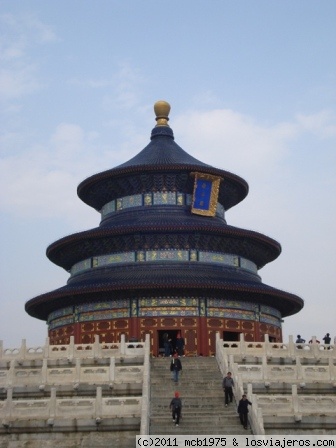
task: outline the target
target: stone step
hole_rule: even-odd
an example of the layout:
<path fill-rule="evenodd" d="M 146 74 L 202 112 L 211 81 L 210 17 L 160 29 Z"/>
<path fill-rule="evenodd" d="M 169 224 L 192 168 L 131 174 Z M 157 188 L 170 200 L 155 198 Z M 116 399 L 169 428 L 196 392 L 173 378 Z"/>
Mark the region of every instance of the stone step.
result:
<path fill-rule="evenodd" d="M 179 387 L 183 387 L 185 391 L 186 390 L 194 391 L 195 390 L 199 392 L 203 390 L 210 391 L 214 391 L 222 395 L 224 394 L 223 390 L 221 386 L 217 384 L 213 384 L 198 382 L 194 384 L 186 379 L 179 378 L 178 383 L 173 382 L 170 378 L 166 381 L 165 386 L 169 392 L 174 389 L 176 389 L 176 385 L 177 383 Z M 151 382 L 152 390 L 157 390 L 159 391 L 162 386 L 162 382 Z"/>
<path fill-rule="evenodd" d="M 219 371 L 218 368 L 208 367 L 204 366 L 204 368 L 202 369 L 196 368 L 193 366 L 191 366 L 183 364 L 182 367 L 182 371 L 186 371 L 192 373 L 196 375 L 201 373 L 205 375 L 210 374 L 214 374 L 218 375 Z M 153 371 L 153 373 L 160 372 L 158 373 L 170 372 L 170 369 L 171 365 L 169 362 L 168 364 L 160 366 L 161 367 L 152 367 Z"/>
<path fill-rule="evenodd" d="M 187 371 L 183 371 L 178 374 L 179 379 L 186 378 L 189 382 L 201 383 L 208 384 L 206 383 L 216 384 L 222 386 L 222 378 L 218 377 L 218 372 L 210 375 L 204 375 L 200 373 L 195 374 Z M 167 381 L 172 380 L 173 377 L 171 371 L 163 374 L 153 374 L 151 377 L 151 381 L 154 382 Z"/>
<path fill-rule="evenodd" d="M 181 361 L 182 369 L 184 368 L 196 371 L 201 371 L 199 370 L 208 371 L 206 370 L 214 371 L 218 370 L 218 366 L 217 365 L 213 363 L 209 364 L 205 364 L 205 363 L 201 365 L 191 363 L 187 363 L 183 361 Z M 157 370 L 163 370 L 169 368 L 171 364 L 171 361 L 162 362 L 158 364 L 151 363 L 152 366 Z"/>
<path fill-rule="evenodd" d="M 237 430 L 228 428 L 224 430 L 222 429 L 210 427 L 211 428 L 205 428 L 200 432 L 194 428 L 186 428 L 181 425 L 178 427 L 173 426 L 172 429 L 168 429 L 159 427 L 150 427 L 150 435 L 181 435 L 185 436 L 190 435 L 190 436 L 205 435 L 219 435 L 223 436 L 228 435 L 252 435 L 251 430 L 243 430 L 243 429 L 238 432 Z"/>
<path fill-rule="evenodd" d="M 182 369 L 185 365 L 188 369 L 200 370 L 204 370 L 208 369 L 211 370 L 215 370 L 218 368 L 215 362 L 208 363 L 204 363 L 200 364 L 196 362 L 192 363 L 190 362 L 186 362 L 183 360 L 181 360 Z M 171 365 L 172 360 L 167 360 L 169 361 L 162 361 L 158 363 L 155 363 L 151 362 L 151 365 L 158 369 L 158 370 L 166 368 L 166 367 Z"/>
<path fill-rule="evenodd" d="M 211 400 L 218 399 L 218 401 L 224 403 L 224 395 L 222 392 L 205 390 L 201 392 L 197 389 L 185 389 L 182 385 L 178 385 L 173 388 L 167 392 L 154 388 L 150 396 L 158 398 L 163 399 L 163 398 L 170 399 L 174 397 L 174 392 L 177 391 L 180 393 L 180 397 L 186 399 L 199 398 L 203 400 L 207 399 Z"/>
<path fill-rule="evenodd" d="M 222 381 L 217 381 L 212 378 L 206 378 L 202 382 L 199 377 L 195 378 L 190 377 L 187 375 L 178 375 L 178 382 L 182 383 L 191 387 L 196 387 L 196 386 L 200 387 L 201 385 L 208 388 L 216 388 L 222 391 Z M 151 379 L 151 385 L 162 385 L 164 382 L 166 386 L 167 385 L 171 384 L 173 387 L 174 381 L 171 376 L 163 377 L 157 377 Z"/>
<path fill-rule="evenodd" d="M 201 369 L 205 367 L 212 367 L 216 366 L 217 368 L 217 362 L 215 358 L 212 358 L 204 359 L 201 363 L 199 359 L 195 358 L 179 358 L 181 362 L 182 365 L 194 366 L 195 368 L 200 369 Z M 162 358 L 164 359 L 156 360 L 151 359 L 151 364 L 157 367 L 171 363 L 172 359 L 173 358 Z"/>
<path fill-rule="evenodd" d="M 214 357 L 199 357 L 193 356 L 195 357 L 187 356 L 183 356 L 178 358 L 181 360 L 191 363 L 196 363 L 199 367 L 199 365 L 212 363 L 216 363 L 216 358 Z M 156 363 L 158 363 L 166 361 L 173 358 L 172 357 L 172 356 L 169 357 L 151 358 L 151 362 Z"/>
<path fill-rule="evenodd" d="M 221 425 L 225 424 L 236 425 L 240 424 L 239 418 L 238 414 L 232 415 L 223 414 L 214 416 L 212 413 L 202 413 L 202 418 L 200 419 L 199 413 L 191 413 L 183 411 L 182 413 L 183 417 L 183 421 L 186 423 L 195 424 L 196 422 L 201 425 L 204 424 L 208 425 L 212 423 Z M 171 412 L 167 409 L 165 413 L 159 414 L 154 413 L 151 417 L 151 423 L 159 424 L 163 424 L 168 421 L 173 419 L 171 417 Z"/>
<path fill-rule="evenodd" d="M 200 363 L 200 362 L 196 360 L 192 362 L 182 358 L 183 359 L 180 359 L 182 366 L 183 369 L 185 365 L 188 369 L 200 370 L 204 370 L 208 369 L 210 370 L 214 370 L 218 369 L 218 367 L 215 359 L 211 359 L 206 362 L 204 362 Z M 151 365 L 157 369 L 163 369 L 170 365 L 171 363 L 171 358 L 169 359 L 165 359 L 159 362 L 155 361 L 153 362 L 151 359 Z"/>
<path fill-rule="evenodd" d="M 192 372 L 185 370 L 179 372 L 179 377 L 186 377 L 190 380 L 197 382 L 210 382 L 220 384 L 222 384 L 222 379 L 220 376 L 218 379 L 218 372 L 204 374 L 199 372 Z M 173 373 L 169 371 L 160 373 L 156 372 L 151 375 L 151 379 L 152 381 L 156 380 L 164 380 L 162 379 L 168 380 L 172 378 Z"/>
<path fill-rule="evenodd" d="M 197 396 L 190 394 L 189 396 L 187 392 L 180 392 L 180 396 L 182 401 L 182 406 L 191 406 L 210 405 L 219 407 L 224 408 L 224 397 L 211 397 L 211 401 L 206 394 L 206 396 Z M 168 403 L 168 406 L 173 397 L 174 394 L 168 395 L 163 392 L 161 396 L 152 394 L 151 405 L 157 404 L 164 406 Z M 236 409 L 234 402 L 229 404 L 228 408 L 232 407 Z"/>
<path fill-rule="evenodd" d="M 204 435 L 208 434 L 219 435 L 251 435 L 252 433 L 249 427 L 246 431 L 240 423 L 234 424 L 224 424 L 220 426 L 212 423 L 202 425 L 198 423 L 189 424 L 184 422 L 184 419 L 182 418 L 178 427 L 176 427 L 173 421 L 169 422 L 166 424 L 150 424 L 150 434 L 175 435 L 179 434 L 182 435 Z"/>
<path fill-rule="evenodd" d="M 235 410 L 230 414 L 224 413 L 223 410 L 217 407 L 210 407 L 204 408 L 200 407 L 194 408 L 183 407 L 183 412 L 186 417 L 195 418 L 199 419 L 200 417 L 209 418 L 216 419 L 214 420 L 221 419 L 234 419 L 238 418 L 238 414 Z M 158 406 L 159 407 L 153 406 L 151 412 L 151 418 L 161 418 L 166 416 L 170 412 L 167 406 L 163 408 Z"/>

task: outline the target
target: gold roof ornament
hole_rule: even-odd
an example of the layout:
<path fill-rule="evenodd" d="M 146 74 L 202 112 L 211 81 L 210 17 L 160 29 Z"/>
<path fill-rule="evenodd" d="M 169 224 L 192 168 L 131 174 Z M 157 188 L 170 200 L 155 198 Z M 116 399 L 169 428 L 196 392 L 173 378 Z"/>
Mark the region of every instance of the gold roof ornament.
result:
<path fill-rule="evenodd" d="M 157 123 L 156 126 L 167 126 L 169 127 L 168 123 L 169 119 L 168 117 L 170 112 L 171 107 L 169 103 L 165 101 L 162 100 L 158 101 L 154 104 L 154 110 L 156 115 L 156 119 Z"/>

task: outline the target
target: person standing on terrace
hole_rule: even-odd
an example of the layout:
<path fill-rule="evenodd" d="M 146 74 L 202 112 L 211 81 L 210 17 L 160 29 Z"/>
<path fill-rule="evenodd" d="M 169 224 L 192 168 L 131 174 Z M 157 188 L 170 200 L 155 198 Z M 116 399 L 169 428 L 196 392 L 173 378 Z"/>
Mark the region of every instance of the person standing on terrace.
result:
<path fill-rule="evenodd" d="M 331 338 L 329 333 L 327 333 L 324 337 L 323 339 L 324 343 L 324 344 L 329 346 L 328 349 L 329 350 L 330 348 Z"/>

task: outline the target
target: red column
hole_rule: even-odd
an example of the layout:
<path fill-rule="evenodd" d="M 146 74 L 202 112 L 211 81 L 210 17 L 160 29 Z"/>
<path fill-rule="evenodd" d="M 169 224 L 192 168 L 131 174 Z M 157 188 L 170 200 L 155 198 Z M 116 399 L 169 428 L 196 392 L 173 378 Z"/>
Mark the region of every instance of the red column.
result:
<path fill-rule="evenodd" d="M 204 356 L 208 356 L 209 354 L 209 344 L 208 337 L 207 318 L 205 317 L 201 317 L 198 319 L 197 340 L 197 347 L 198 355 L 201 354 Z"/>

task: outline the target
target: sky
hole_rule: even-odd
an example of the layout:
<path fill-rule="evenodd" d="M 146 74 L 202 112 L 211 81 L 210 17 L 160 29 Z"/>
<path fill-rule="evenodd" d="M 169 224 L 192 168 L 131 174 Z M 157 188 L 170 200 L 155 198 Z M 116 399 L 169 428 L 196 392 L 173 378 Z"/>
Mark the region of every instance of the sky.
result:
<path fill-rule="evenodd" d="M 228 224 L 262 233 L 281 243 L 282 254 L 258 272 L 264 283 L 303 297 L 306 304 L 300 313 L 283 320 L 284 341 L 300 333 L 307 340 L 314 334 L 320 340 L 327 332 L 336 337 L 336 246 L 335 242 L 336 214 L 336 2 L 332 0 L 262 0 L 160 1 L 68 0 L 2 0 L 0 4 L 0 217 L 0 337 L 6 347 L 17 347 L 24 338 L 30 347 L 44 344 L 47 333 L 46 323 L 26 315 L 24 308 L 26 300 L 64 285 L 70 275 L 49 261 L 45 255 L 47 246 L 62 237 L 98 226 L 101 215 L 82 202 L 75 193 L 79 183 L 91 175 L 114 167 L 130 159 L 148 144 L 155 121 L 153 106 L 158 99 L 171 103 L 170 123 L 177 143 L 191 155 L 211 165 L 237 174 L 249 183 L 249 196 L 225 214 Z"/>

